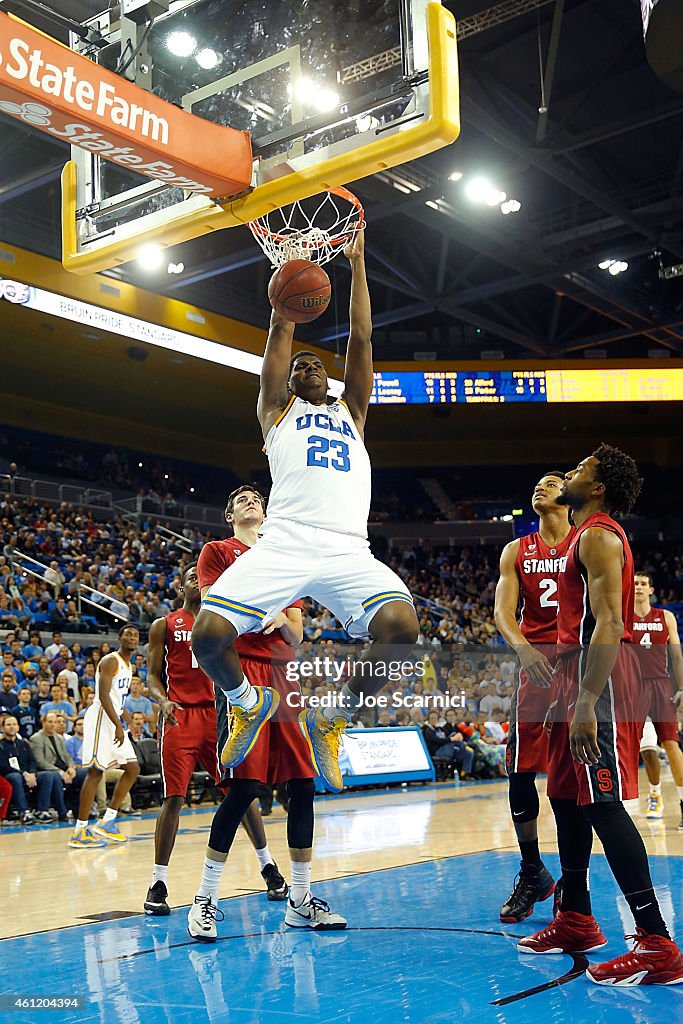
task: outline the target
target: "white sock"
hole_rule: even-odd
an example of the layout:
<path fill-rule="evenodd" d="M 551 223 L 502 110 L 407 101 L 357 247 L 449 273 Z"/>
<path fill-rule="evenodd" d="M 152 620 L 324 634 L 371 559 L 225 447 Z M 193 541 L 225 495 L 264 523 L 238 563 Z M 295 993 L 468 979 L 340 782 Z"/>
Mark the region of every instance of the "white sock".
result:
<path fill-rule="evenodd" d="M 274 863 L 273 859 L 270 853 L 267 843 L 264 848 L 255 850 L 258 859 L 260 871 L 262 871 L 268 863 Z"/>
<path fill-rule="evenodd" d="M 107 824 L 108 823 L 115 820 L 117 816 L 118 811 L 108 807 L 105 812 L 103 818 L 103 823 Z"/>
<path fill-rule="evenodd" d="M 225 691 L 226 697 L 230 703 L 237 705 L 246 710 L 251 710 L 256 704 L 258 700 L 258 693 L 255 687 L 254 688 L 244 674 L 242 682 L 239 687 L 234 690 Z"/>
<path fill-rule="evenodd" d="M 683 801 L 683 786 L 676 786 L 680 802 L 681 801 Z"/>
<path fill-rule="evenodd" d="M 305 899 L 310 890 L 311 866 L 311 862 L 299 862 L 291 861 L 290 899 L 295 906 L 299 906 Z"/>
<path fill-rule="evenodd" d="M 74 829 L 77 832 L 88 827 L 88 821 L 84 820 L 78 819 L 75 824 Z"/>
<path fill-rule="evenodd" d="M 218 894 L 221 877 L 225 866 L 225 861 L 216 861 L 205 858 L 201 882 L 197 895 L 202 896 L 211 896 L 214 903 L 218 904 Z"/>
<path fill-rule="evenodd" d="M 655 796 L 661 796 L 661 783 L 656 785 L 650 784 L 650 795 Z"/>
<path fill-rule="evenodd" d="M 157 864 L 155 862 L 153 871 L 152 886 L 158 881 L 162 881 L 165 885 L 168 879 L 169 866 Z"/>

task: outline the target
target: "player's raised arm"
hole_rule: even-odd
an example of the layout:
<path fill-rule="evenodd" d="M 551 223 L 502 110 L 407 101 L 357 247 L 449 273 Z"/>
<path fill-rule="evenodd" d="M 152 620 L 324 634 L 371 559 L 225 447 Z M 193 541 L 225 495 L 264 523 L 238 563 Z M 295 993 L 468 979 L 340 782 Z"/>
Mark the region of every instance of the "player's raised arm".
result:
<path fill-rule="evenodd" d="M 519 539 L 506 544 L 500 559 L 500 574 L 495 594 L 494 618 L 496 626 L 503 637 L 520 659 L 521 664 L 533 684 L 544 688 L 549 687 L 552 680 L 552 669 L 545 655 L 533 647 L 524 636 L 518 624 L 517 617 L 520 589 L 515 563 L 519 549 Z"/>
<path fill-rule="evenodd" d="M 371 304 L 366 274 L 364 252 L 364 230 L 356 232 L 352 242 L 344 250 L 344 255 L 350 260 L 352 277 L 350 304 L 350 331 L 346 356 L 343 398 L 347 405 L 359 429 L 363 429 L 365 422 L 373 384 L 373 367 L 371 337 L 372 331 Z"/>
<path fill-rule="evenodd" d="M 271 427 L 285 407 L 290 397 L 288 389 L 289 371 L 294 327 L 294 323 L 285 319 L 273 311 L 261 370 L 260 389 L 257 405 L 257 415 L 265 439 Z"/>

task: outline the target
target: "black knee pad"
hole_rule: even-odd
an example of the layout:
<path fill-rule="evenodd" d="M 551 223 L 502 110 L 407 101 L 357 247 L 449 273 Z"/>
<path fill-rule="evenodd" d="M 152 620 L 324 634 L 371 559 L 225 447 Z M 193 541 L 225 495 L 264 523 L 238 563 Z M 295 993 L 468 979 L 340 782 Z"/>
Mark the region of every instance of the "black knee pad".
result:
<path fill-rule="evenodd" d="M 535 781 L 536 775 L 530 772 L 514 772 L 509 775 L 509 803 L 514 823 L 520 824 L 538 819 L 540 807 Z"/>
<path fill-rule="evenodd" d="M 315 785 L 313 779 L 293 779 L 288 782 L 289 800 L 287 830 L 288 844 L 291 849 L 307 849 L 313 846 L 314 820 L 313 804 L 315 793 Z"/>
<path fill-rule="evenodd" d="M 247 809 L 258 794 L 259 784 L 258 780 L 244 779 L 233 779 L 227 793 L 214 816 L 210 831 L 209 845 L 212 849 L 222 852 L 227 852 L 231 846 L 238 827 Z"/>

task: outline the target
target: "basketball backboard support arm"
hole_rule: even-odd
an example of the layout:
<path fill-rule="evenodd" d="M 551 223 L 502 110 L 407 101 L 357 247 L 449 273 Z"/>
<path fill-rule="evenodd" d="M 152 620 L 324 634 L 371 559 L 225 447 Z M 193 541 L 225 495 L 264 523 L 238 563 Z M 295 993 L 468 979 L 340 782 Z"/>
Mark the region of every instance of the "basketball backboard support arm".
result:
<path fill-rule="evenodd" d="M 65 269 L 82 275 L 105 270 L 135 258 L 142 245 L 152 242 L 167 248 L 212 231 L 242 225 L 277 208 L 417 158 L 452 143 L 459 134 L 459 91 L 455 19 L 438 1 L 425 4 L 427 49 L 426 60 L 429 103 L 427 113 L 411 113 L 394 123 L 366 132 L 371 140 L 355 147 L 338 144 L 336 153 L 321 160 L 319 153 L 298 154 L 296 148 L 287 150 L 288 164 L 268 178 L 268 157 L 257 185 L 248 195 L 225 203 L 193 195 L 176 205 L 155 211 L 142 218 L 88 234 L 84 230 L 85 221 L 92 227 L 105 206 L 100 203 L 91 215 L 87 208 L 87 174 L 94 171 L 94 164 L 87 156 L 78 169 L 74 160 L 66 164 L 62 176 L 62 258 Z M 141 200 L 160 189 L 158 183 L 149 182 L 127 193 L 125 204 Z M 283 51 L 275 56 L 281 61 L 288 61 L 296 74 L 296 55 Z M 183 104 L 188 110 L 199 101 L 191 92 Z M 116 208 L 116 197 L 106 202 L 108 213 Z M 293 121 L 298 112 L 293 105 Z"/>

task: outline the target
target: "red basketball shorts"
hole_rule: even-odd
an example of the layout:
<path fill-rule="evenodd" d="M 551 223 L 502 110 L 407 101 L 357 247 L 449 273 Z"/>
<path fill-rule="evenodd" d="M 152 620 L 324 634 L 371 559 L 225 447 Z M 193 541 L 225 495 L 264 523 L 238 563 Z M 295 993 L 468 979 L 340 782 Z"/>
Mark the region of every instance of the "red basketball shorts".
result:
<path fill-rule="evenodd" d="M 184 706 L 173 712 L 179 724 L 175 728 L 162 720 L 160 750 L 164 798 L 172 796 L 185 797 L 193 773 L 199 761 L 207 773 L 218 783 L 221 774 L 217 754 L 216 710 L 214 705 L 202 706 Z"/>
<path fill-rule="evenodd" d="M 254 686 L 272 686 L 280 695 L 280 705 L 274 717 L 265 723 L 254 748 L 244 761 L 230 771 L 229 778 L 254 779 L 267 784 L 286 781 L 297 778 L 307 779 L 315 776 L 306 742 L 301 733 L 298 723 L 298 714 L 301 706 L 297 700 L 288 705 L 287 696 L 293 694 L 300 695 L 299 683 L 287 681 L 286 664 L 252 659 L 242 656 L 241 661 L 243 672 Z M 227 740 L 227 716 L 225 712 L 225 699 L 220 689 L 216 688 L 218 715 L 219 751 Z"/>
<path fill-rule="evenodd" d="M 510 711 L 510 725 L 506 753 L 506 765 L 508 774 L 523 772 L 548 772 L 548 737 L 542 728 L 549 706 L 555 699 L 555 684 L 548 688 L 541 688 L 530 682 L 524 670 L 520 670 L 518 684 L 512 699 Z"/>
<path fill-rule="evenodd" d="M 644 718 L 642 713 L 641 682 L 638 663 L 631 647 L 622 643 L 614 668 L 594 709 L 598 721 L 597 740 L 601 755 L 596 765 L 586 765 L 574 760 L 569 747 L 569 729 L 579 691 L 579 682 L 585 670 L 587 649 L 561 661 L 557 670 L 557 704 L 549 741 L 548 796 L 559 799 L 575 800 L 579 805 L 628 800 L 638 797 L 638 768 L 640 741 Z"/>
<path fill-rule="evenodd" d="M 644 702 L 644 715 L 650 717 L 656 730 L 658 743 L 660 744 L 666 741 L 678 742 L 678 728 L 676 710 L 672 701 L 672 688 L 670 679 L 666 677 L 658 678 L 644 678 L 642 682 L 642 691 Z"/>

